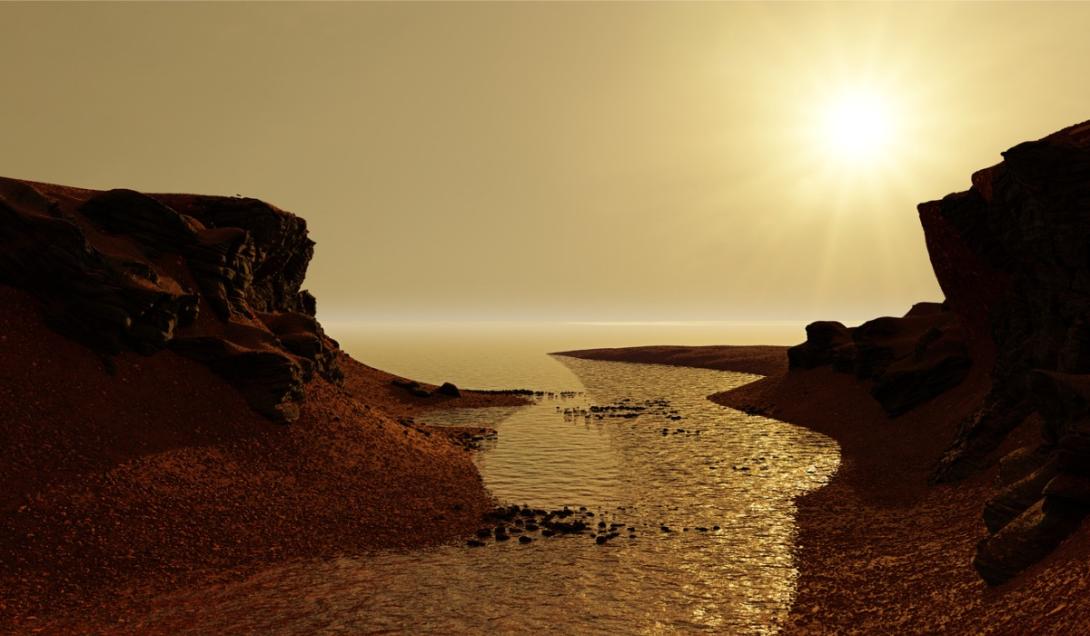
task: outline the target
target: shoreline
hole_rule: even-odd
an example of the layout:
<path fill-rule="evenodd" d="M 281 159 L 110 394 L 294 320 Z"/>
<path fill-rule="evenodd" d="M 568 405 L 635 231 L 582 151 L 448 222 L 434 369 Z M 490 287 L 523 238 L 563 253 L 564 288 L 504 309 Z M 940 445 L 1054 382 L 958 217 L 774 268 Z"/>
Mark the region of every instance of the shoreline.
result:
<path fill-rule="evenodd" d="M 805 427 L 833 438 L 841 447 L 841 467 L 827 484 L 796 499 L 798 593 L 784 629 L 785 633 L 876 632 L 925 633 L 948 632 L 1027 633 L 1042 630 L 1055 633 L 1083 633 L 1090 628 L 1090 579 L 1079 565 L 1090 555 L 1090 539 L 1085 532 L 1077 533 L 1051 555 L 1007 584 L 989 589 L 970 565 L 978 541 L 987 534 L 979 516 L 984 502 L 995 492 L 995 465 L 957 483 L 929 486 L 926 476 L 953 436 L 956 423 L 971 412 L 989 387 L 987 370 L 975 366 L 962 384 L 896 418 L 889 418 L 863 385 L 852 376 L 824 368 L 786 372 L 786 346 L 781 370 L 733 390 L 707 396 L 714 403 Z M 689 356 L 703 367 L 751 373 L 753 359 L 770 354 L 771 347 L 652 347 L 571 352 L 582 358 L 677 365 Z M 1032 426 L 1004 442 L 996 456 L 1033 440 Z"/>
<path fill-rule="evenodd" d="M 89 348 L 46 327 L 40 302 L 23 291 L 0 284 L 0 403 L 7 405 L 0 516 L 0 632 L 42 630 L 65 633 L 132 630 L 121 620 L 138 615 L 158 594 L 196 584 L 223 582 L 284 561 L 449 543 L 472 534 L 495 503 L 458 435 L 413 422 L 413 416 L 430 410 L 455 407 L 505 406 L 528 403 L 522 396 L 461 390 L 461 397 L 445 395 L 422 383 L 429 397 L 419 397 L 391 383 L 398 378 L 337 353 L 345 378 L 340 386 L 317 376 L 308 384 L 297 422 L 276 424 L 255 411 L 240 392 L 199 363 L 165 350 L 150 356 L 122 351 L 109 367 Z"/>
<path fill-rule="evenodd" d="M 665 365 L 722 370 L 766 376 L 787 372 L 787 347 L 770 345 L 737 346 L 729 345 L 691 346 L 653 345 L 647 346 L 591 349 L 557 352 L 550 354 L 590 360 L 661 364 Z"/>

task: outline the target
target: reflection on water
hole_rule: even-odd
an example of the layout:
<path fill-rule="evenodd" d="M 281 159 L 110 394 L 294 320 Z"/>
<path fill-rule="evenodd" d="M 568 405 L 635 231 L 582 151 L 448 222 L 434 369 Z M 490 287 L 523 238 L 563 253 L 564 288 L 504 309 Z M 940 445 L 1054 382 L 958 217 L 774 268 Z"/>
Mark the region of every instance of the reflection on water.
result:
<path fill-rule="evenodd" d="M 704 396 L 751 381 L 754 376 L 696 369 L 556 358 L 579 382 L 586 394 L 569 400 L 544 400 L 530 407 L 440 413 L 428 417 L 436 424 L 471 423 L 496 427 L 500 437 L 476 456 L 484 480 L 500 500 L 540 507 L 587 506 L 601 517 L 637 527 L 635 540 L 623 536 L 601 547 L 586 536 L 540 538 L 529 544 L 489 542 L 485 548 L 447 546 L 421 551 L 384 553 L 320 562 L 297 563 L 268 570 L 241 583 L 186 592 L 160 603 L 146 625 L 189 625 L 195 633 L 521 632 L 578 633 L 611 629 L 621 633 L 689 632 L 762 633 L 774 631 L 791 604 L 796 574 L 793 564 L 794 497 L 823 483 L 838 466 L 836 443 L 820 435 L 766 418 L 750 416 L 712 404 Z M 666 399 L 682 418 L 670 421 L 660 411 L 633 418 L 565 418 L 560 409 L 614 403 L 627 398 L 634 402 Z M 173 605 L 208 608 L 201 616 L 181 619 L 168 609 Z M 675 531 L 662 533 L 660 523 Z"/>

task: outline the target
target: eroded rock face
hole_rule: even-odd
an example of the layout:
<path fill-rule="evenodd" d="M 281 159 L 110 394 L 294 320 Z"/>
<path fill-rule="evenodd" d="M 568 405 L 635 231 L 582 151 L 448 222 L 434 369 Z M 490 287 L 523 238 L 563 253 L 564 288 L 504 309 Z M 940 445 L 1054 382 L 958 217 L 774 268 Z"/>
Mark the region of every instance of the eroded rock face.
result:
<path fill-rule="evenodd" d="M 1090 122 L 1068 128 L 1038 141 L 1022 143 L 1003 153 L 1004 162 L 973 174 L 971 189 L 918 206 L 931 262 L 946 299 L 940 311 L 932 308 L 900 318 L 880 318 L 850 330 L 836 323 L 816 323 L 808 328 L 808 341 L 790 350 L 793 368 L 830 364 L 874 383 L 872 392 L 893 416 L 957 384 L 969 362 L 990 370 L 991 389 L 974 414 L 958 426 L 956 437 L 934 470 L 934 481 L 955 481 L 986 465 L 1001 442 L 1017 427 L 1041 424 L 1040 441 L 1010 453 L 1000 461 L 1001 491 L 984 506 L 983 518 L 990 536 L 981 542 L 973 564 L 988 583 L 1001 583 L 1042 557 L 1076 529 L 1090 509 Z"/>
<path fill-rule="evenodd" d="M 881 317 L 850 329 L 838 322 L 816 322 L 807 326 L 807 341 L 788 350 L 790 368 L 797 369 L 831 365 L 835 370 L 856 375 L 861 380 L 871 383 L 871 393 L 891 416 L 899 415 L 957 385 L 964 379 L 971 365 L 964 332 L 956 315 L 937 303 L 918 303 L 903 318 Z"/>
<path fill-rule="evenodd" d="M 939 478 L 957 478 L 978 465 L 981 458 L 1034 409 L 1028 378 L 1033 368 L 1075 373 L 1090 373 L 1090 265 L 1086 253 L 1090 232 L 1090 126 L 1081 124 L 1038 141 L 1020 144 L 1004 153 L 1004 162 L 974 174 L 972 189 L 921 205 L 919 211 L 935 272 L 953 310 L 962 316 L 974 338 L 974 354 L 992 365 L 993 391 L 976 416 L 968 423 L 938 470 Z"/>
<path fill-rule="evenodd" d="M 981 543 L 974 565 L 989 583 L 1002 582 L 1048 552 L 1065 538 L 1090 509 L 1090 310 L 1090 123 L 1082 123 L 1037 141 L 1020 144 L 1003 153 L 1004 162 L 973 174 L 971 190 L 918 206 L 934 270 L 951 306 L 967 326 L 974 358 L 991 365 L 992 389 L 975 415 L 961 425 L 957 437 L 935 471 L 937 480 L 954 480 L 979 467 L 1004 438 L 1036 412 L 1042 421 L 1040 443 L 1017 450 L 1002 460 L 1000 473 L 1005 488 L 985 506 L 984 518 L 991 536 Z"/>
<path fill-rule="evenodd" d="M 0 282 L 28 290 L 43 301 L 51 326 L 108 356 L 126 347 L 149 355 L 167 347 L 202 361 L 241 390 L 256 410 L 275 420 L 290 421 L 297 417 L 303 384 L 317 373 L 335 381 L 341 374 L 335 363 L 336 343 L 325 336 L 315 318 L 314 297 L 300 289 L 313 248 L 303 219 L 254 199 L 183 195 L 146 195 L 128 189 L 100 192 L 0 178 Z"/>
<path fill-rule="evenodd" d="M 1090 261 L 1090 124 L 1080 124 L 1037 141 L 1020 144 L 1003 153 L 1004 162 L 973 175 L 971 189 L 918 207 L 931 259 L 950 306 L 966 324 L 974 357 L 991 366 L 992 389 L 977 413 L 961 425 L 957 437 L 935 471 L 937 480 L 956 479 L 979 467 L 1010 431 L 1025 424 L 1030 414 L 1040 414 L 1041 442 L 1012 452 L 1000 463 L 1004 489 L 985 505 L 984 517 L 990 536 L 981 543 L 974 564 L 988 583 L 1002 582 L 1049 552 L 1075 528 L 1090 509 Z"/>

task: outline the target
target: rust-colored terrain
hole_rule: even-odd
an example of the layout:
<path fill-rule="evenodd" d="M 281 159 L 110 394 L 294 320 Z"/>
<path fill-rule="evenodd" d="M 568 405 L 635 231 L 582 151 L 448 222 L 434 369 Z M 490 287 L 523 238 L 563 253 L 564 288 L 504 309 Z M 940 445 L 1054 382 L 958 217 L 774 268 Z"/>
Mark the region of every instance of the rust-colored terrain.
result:
<path fill-rule="evenodd" d="M 79 633 L 85 620 L 103 624 L 153 593 L 204 578 L 231 576 L 266 563 L 389 547 L 431 545 L 470 533 L 493 504 L 467 452 L 447 432 L 414 424 L 411 415 L 430 408 L 524 403 L 520 396 L 414 386 L 348 358 L 314 319 L 315 299 L 299 289 L 312 248 L 302 219 L 256 200 L 92 191 L 0 179 L 0 483 L 0 633 L 57 629 Z"/>

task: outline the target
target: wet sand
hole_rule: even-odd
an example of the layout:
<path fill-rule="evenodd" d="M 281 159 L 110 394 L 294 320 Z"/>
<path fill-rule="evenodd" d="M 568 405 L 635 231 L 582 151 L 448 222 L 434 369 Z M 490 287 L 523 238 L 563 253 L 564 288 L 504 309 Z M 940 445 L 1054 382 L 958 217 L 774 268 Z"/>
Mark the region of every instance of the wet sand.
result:
<path fill-rule="evenodd" d="M 0 475 L 0 632 L 54 631 L 79 633 L 114 623 L 157 592 L 202 582 L 233 578 L 270 563 L 396 547 L 418 547 L 452 540 L 472 532 L 493 503 L 467 451 L 409 417 L 433 408 L 522 404 L 520 396 L 464 392 L 462 397 L 416 397 L 389 383 L 394 377 L 343 357 L 346 380 L 341 387 L 317 378 L 309 383 L 300 418 L 290 425 L 276 424 L 255 413 L 241 394 L 201 364 L 165 350 L 149 357 L 127 352 L 115 357 L 112 374 L 98 355 L 45 327 L 38 302 L 22 291 L 0 285 L 0 400 L 4 413 Z"/>
<path fill-rule="evenodd" d="M 786 628 L 787 633 L 1088 633 L 1090 623 L 1090 533 L 1079 531 L 1054 553 L 1006 585 L 987 588 L 970 565 L 976 543 L 987 534 L 980 517 L 984 501 L 995 492 L 995 468 L 956 484 L 928 486 L 927 474 L 952 437 L 958 420 L 970 413 L 987 388 L 986 374 L 978 368 L 959 386 L 897 418 L 889 418 L 855 377 L 826 369 L 780 372 L 748 385 L 709 397 L 717 403 L 804 426 L 834 438 L 841 445 L 841 468 L 828 485 L 797 500 L 799 590 Z M 655 351 L 668 351 L 667 360 L 684 359 L 683 347 L 655 347 L 609 352 L 610 358 L 655 363 Z M 733 370 L 732 354 L 742 366 L 767 348 L 748 353 L 747 347 L 700 348 L 692 354 L 699 359 L 707 350 L 718 349 L 717 368 Z M 1033 440 L 1036 427 L 1023 427 L 1025 439 L 1008 439 L 997 455 Z"/>

